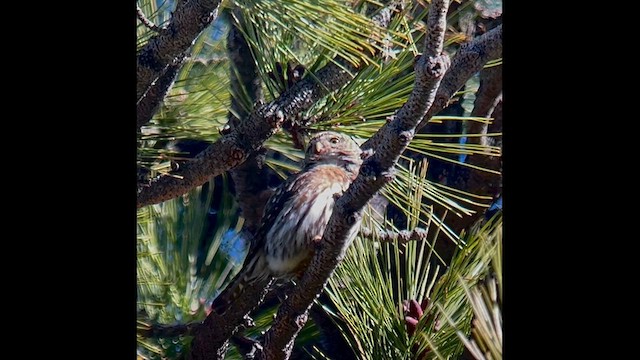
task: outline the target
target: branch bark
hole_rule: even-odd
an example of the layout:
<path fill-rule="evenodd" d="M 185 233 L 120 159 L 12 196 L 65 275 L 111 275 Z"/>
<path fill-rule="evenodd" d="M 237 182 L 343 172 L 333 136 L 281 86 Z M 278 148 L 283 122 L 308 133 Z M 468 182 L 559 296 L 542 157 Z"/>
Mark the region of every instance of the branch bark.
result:
<path fill-rule="evenodd" d="M 158 109 L 162 101 L 165 97 L 173 83 L 178 72 L 186 58 L 185 53 L 175 59 L 175 62 L 167 66 L 165 70 L 156 81 L 154 85 L 148 91 L 144 97 L 138 102 L 136 107 L 137 119 L 137 126 L 140 127 L 149 122 Z"/>
<path fill-rule="evenodd" d="M 150 20 L 144 15 L 144 13 L 141 8 L 138 5 L 136 6 L 137 10 L 137 16 L 140 22 L 142 23 L 148 28 L 153 31 L 158 32 L 162 29 L 159 27 Z"/>
<path fill-rule="evenodd" d="M 150 40 L 140 51 L 137 56 L 137 126 L 145 125 L 151 118 L 167 92 L 175 77 L 178 69 L 184 60 L 186 52 L 200 34 L 217 16 L 220 0 L 193 0 L 176 7 L 169 24 Z"/>
<path fill-rule="evenodd" d="M 358 229 L 365 205 L 384 185 L 393 179 L 393 170 L 396 162 L 413 137 L 417 124 L 427 113 L 434 101 L 438 87 L 450 63 L 449 57 L 442 53 L 447 11 L 450 0 L 434 0 L 431 4 L 427 23 L 428 31 L 425 43 L 425 51 L 415 65 L 416 78 L 413 90 L 408 100 L 399 111 L 395 119 L 377 133 L 381 139 L 373 155 L 365 160 L 358 176 L 343 196 L 338 199 L 321 242 L 322 246 L 293 292 L 282 304 L 273 325 L 266 334 L 263 350 L 259 354 L 260 359 L 289 359 L 295 338 L 308 319 L 308 311 L 313 301 L 323 289 L 328 279 L 344 257 L 348 246 L 347 239 Z"/>
<path fill-rule="evenodd" d="M 223 359 L 227 349 L 228 340 L 238 329 L 238 325 L 244 323 L 246 324 L 251 322 L 246 315 L 252 310 L 262 303 L 269 289 L 270 280 L 269 280 L 251 287 L 247 287 L 233 304 L 232 303 L 222 317 L 213 310 L 203 322 L 197 333 L 196 333 L 191 345 L 191 350 L 187 358 L 189 360 L 214 360 Z M 259 299 L 258 303 L 254 299 Z"/>

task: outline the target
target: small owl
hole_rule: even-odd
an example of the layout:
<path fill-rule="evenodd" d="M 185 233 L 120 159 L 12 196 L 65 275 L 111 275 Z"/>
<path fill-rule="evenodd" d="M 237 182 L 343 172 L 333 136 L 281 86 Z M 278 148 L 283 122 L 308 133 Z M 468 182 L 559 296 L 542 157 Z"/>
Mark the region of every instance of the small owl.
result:
<path fill-rule="evenodd" d="M 355 178 L 362 163 L 361 149 L 349 136 L 326 130 L 317 134 L 311 138 L 307 147 L 302 170 L 289 178 L 279 186 L 266 204 L 261 224 L 255 235 L 255 243 L 247 257 L 241 271 L 214 301 L 211 307 L 221 315 L 248 284 L 258 281 L 262 282 L 273 277 L 286 280 L 299 276 L 303 273 L 313 256 L 316 245 L 321 239 L 333 211 L 336 198 L 344 192 Z M 349 241 L 353 240 L 358 231 L 354 231 Z"/>

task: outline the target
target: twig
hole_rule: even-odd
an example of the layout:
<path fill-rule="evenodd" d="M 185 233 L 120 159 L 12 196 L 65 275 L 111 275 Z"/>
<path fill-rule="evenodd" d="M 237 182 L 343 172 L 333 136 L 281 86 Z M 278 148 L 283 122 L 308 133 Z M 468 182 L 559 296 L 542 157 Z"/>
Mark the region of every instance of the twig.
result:
<path fill-rule="evenodd" d="M 472 41 L 462 45 L 451 61 L 451 66 L 443 79 L 433 104 L 418 126 L 418 130 L 424 126 L 432 117 L 447 106 L 449 100 L 466 82 L 472 76 L 483 68 L 486 63 L 490 60 L 496 59 L 502 56 L 502 24 L 476 38 Z"/>
<path fill-rule="evenodd" d="M 321 242 L 322 248 L 317 252 L 299 284 L 279 308 L 275 322 L 265 335 L 264 347 L 258 358 L 267 359 L 288 359 L 291 353 L 295 338 L 308 319 L 308 311 L 313 301 L 322 290 L 335 268 L 344 258 L 348 245 L 347 241 L 359 227 L 365 205 L 382 186 L 393 179 L 393 168 L 400 155 L 412 138 L 416 126 L 426 113 L 434 100 L 437 89 L 449 65 L 449 57 L 442 52 L 448 0 L 432 0 L 427 24 L 430 31 L 426 42 L 424 54 L 417 62 L 415 66 L 416 79 L 412 93 L 395 118 L 381 136 L 382 140 L 373 155 L 365 160 L 356 179 L 342 197 L 337 200 L 335 208 Z"/>
<path fill-rule="evenodd" d="M 136 4 L 137 12 L 137 16 L 138 18 L 141 22 L 143 24 L 152 31 L 156 32 L 160 32 L 163 28 L 160 28 L 145 16 L 141 8 L 137 5 Z"/>
<path fill-rule="evenodd" d="M 421 241 L 426 240 L 429 233 L 429 229 L 417 228 L 410 231 L 404 230 L 397 232 L 382 230 L 374 230 L 367 228 L 361 228 L 359 234 L 364 238 L 380 242 L 397 242 L 401 244 L 407 243 L 410 241 Z"/>

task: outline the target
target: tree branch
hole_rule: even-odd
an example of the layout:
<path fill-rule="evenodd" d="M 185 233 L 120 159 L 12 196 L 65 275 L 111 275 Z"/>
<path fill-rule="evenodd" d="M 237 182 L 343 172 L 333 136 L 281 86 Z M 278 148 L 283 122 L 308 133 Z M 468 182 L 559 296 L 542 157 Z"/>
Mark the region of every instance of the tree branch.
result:
<path fill-rule="evenodd" d="M 252 322 L 246 315 L 260 304 L 269 290 L 271 279 L 246 288 L 235 302 L 231 304 L 223 316 L 220 315 L 213 311 L 208 315 L 195 335 L 191 345 L 191 350 L 187 358 L 190 360 L 206 360 L 223 359 L 227 349 L 228 340 L 238 329 L 239 324 Z"/>
<path fill-rule="evenodd" d="M 162 29 L 155 24 L 145 16 L 141 8 L 137 5 L 136 4 L 137 12 L 137 16 L 140 22 L 143 24 L 152 31 L 156 32 L 160 32 Z"/>
<path fill-rule="evenodd" d="M 147 205 L 161 202 L 176 197 L 205 182 L 212 177 L 234 168 L 246 160 L 249 155 L 260 149 L 264 142 L 279 130 L 286 118 L 292 117 L 296 114 L 311 107 L 318 100 L 330 92 L 338 89 L 348 82 L 352 76 L 348 71 L 334 63 L 330 63 L 319 71 L 316 75 L 318 82 L 311 75 L 299 82 L 271 103 L 257 107 L 246 120 L 241 123 L 229 133 L 223 136 L 173 174 L 181 177 L 167 176 L 159 176 L 138 191 L 137 204 L 138 208 Z M 350 70 L 355 70 L 353 66 L 345 65 Z"/>
<path fill-rule="evenodd" d="M 471 117 L 488 117 L 498 101 L 502 90 L 502 66 L 494 66 L 480 71 L 480 84 L 476 96 L 473 109 L 471 113 Z M 488 124 L 486 123 L 471 121 L 468 127 L 468 133 L 473 134 L 487 134 Z M 469 138 L 468 143 L 483 144 L 487 144 L 487 136 Z"/>
<path fill-rule="evenodd" d="M 429 31 L 426 41 L 424 55 L 416 62 L 415 69 L 416 77 L 413 91 L 393 121 L 387 126 L 380 130 L 382 140 L 373 155 L 365 160 L 358 176 L 342 197 L 338 199 L 321 242 L 322 246 L 316 254 L 299 284 L 281 306 L 273 325 L 266 334 L 263 350 L 259 354 L 260 359 L 286 359 L 290 356 L 295 338 L 307 321 L 309 309 L 313 301 L 323 289 L 328 279 L 344 257 L 348 246 L 347 240 L 358 230 L 365 205 L 383 185 L 392 180 L 394 166 L 399 157 L 411 140 L 418 122 L 424 117 L 434 101 L 438 87 L 450 63 L 448 56 L 442 53 L 447 11 L 449 0 L 433 0 L 430 7 L 427 24 Z"/>
<path fill-rule="evenodd" d="M 502 24 L 495 28 L 463 45 L 460 48 L 452 58 L 450 67 L 442 80 L 434 101 L 422 120 L 415 129 L 418 131 L 427 124 L 431 117 L 446 107 L 450 98 L 465 84 L 468 79 L 483 68 L 487 61 L 500 57 L 502 53 Z M 386 123 L 378 132 L 364 143 L 361 147 L 365 149 L 375 149 L 382 140 L 382 135 L 390 124 Z"/>
<path fill-rule="evenodd" d="M 397 242 L 401 244 L 407 243 L 410 241 L 421 241 L 426 240 L 429 233 L 429 229 L 415 228 L 411 231 L 403 230 L 397 232 L 382 230 L 374 230 L 367 228 L 361 228 L 359 234 L 362 237 L 371 240 L 381 242 Z"/>
<path fill-rule="evenodd" d="M 136 107 L 137 119 L 137 126 L 140 127 L 146 124 L 151 119 L 158 109 L 174 81 L 178 72 L 186 58 L 184 55 L 177 57 L 175 62 L 167 67 L 162 75 L 157 80 L 154 86 L 150 88 L 145 97 L 138 102 Z"/>
<path fill-rule="evenodd" d="M 175 76 L 167 76 L 168 73 L 177 71 L 172 66 L 179 66 L 184 59 L 184 55 L 197 37 L 217 16 L 220 0 L 192 0 L 176 8 L 167 27 L 162 31 L 150 39 L 137 55 L 137 106 L 140 107 L 142 103 L 145 109 L 137 111 L 137 122 L 138 126 L 144 125 L 149 121 L 168 90 Z"/>

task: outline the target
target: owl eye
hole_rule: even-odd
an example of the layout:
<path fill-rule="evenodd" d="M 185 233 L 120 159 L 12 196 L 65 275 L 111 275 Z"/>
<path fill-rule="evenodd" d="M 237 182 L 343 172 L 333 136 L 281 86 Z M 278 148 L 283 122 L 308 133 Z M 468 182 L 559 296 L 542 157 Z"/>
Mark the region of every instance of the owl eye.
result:
<path fill-rule="evenodd" d="M 330 143 L 335 144 L 337 144 L 339 142 L 339 138 L 337 137 L 333 137 L 330 139 Z"/>

